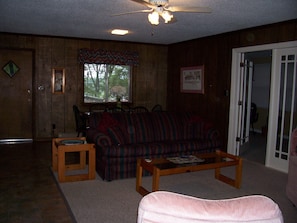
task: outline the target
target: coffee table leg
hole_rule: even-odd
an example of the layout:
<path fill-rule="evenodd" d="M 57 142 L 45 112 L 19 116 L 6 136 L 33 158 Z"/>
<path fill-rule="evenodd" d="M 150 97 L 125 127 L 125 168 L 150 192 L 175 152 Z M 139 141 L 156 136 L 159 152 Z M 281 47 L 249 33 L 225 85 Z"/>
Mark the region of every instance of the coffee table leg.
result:
<path fill-rule="evenodd" d="M 154 167 L 153 171 L 152 182 L 152 191 L 157 191 L 159 188 L 160 170 L 158 168 Z"/>
<path fill-rule="evenodd" d="M 241 184 L 242 172 L 242 159 L 240 158 L 239 157 L 238 162 L 235 166 L 236 170 L 235 175 L 235 179 L 233 179 L 229 177 L 222 174 L 221 173 L 221 168 L 216 168 L 215 171 L 215 178 L 219 180 L 237 188 L 240 188 Z"/>
<path fill-rule="evenodd" d="M 215 171 L 215 179 L 219 179 L 220 174 L 221 176 L 220 168 L 216 168 Z"/>
<path fill-rule="evenodd" d="M 59 150 L 58 148 L 58 178 L 60 182 L 65 182 L 65 173 L 66 169 L 65 164 L 66 166 L 65 161 L 65 153 L 64 149 L 60 148 Z"/>
<path fill-rule="evenodd" d="M 95 168 L 96 170 L 95 155 L 96 151 L 93 145 L 89 145 L 93 147 L 94 148 L 90 148 L 89 151 L 89 179 L 95 179 Z"/>
<path fill-rule="evenodd" d="M 242 174 L 242 158 L 239 158 L 238 163 L 238 165 L 236 167 L 236 171 L 235 182 L 235 186 L 236 188 L 240 188 L 241 184 Z"/>
<path fill-rule="evenodd" d="M 140 163 L 141 162 L 139 158 L 137 161 L 136 177 L 136 191 L 140 193 L 140 188 L 142 184 L 142 167 Z"/>

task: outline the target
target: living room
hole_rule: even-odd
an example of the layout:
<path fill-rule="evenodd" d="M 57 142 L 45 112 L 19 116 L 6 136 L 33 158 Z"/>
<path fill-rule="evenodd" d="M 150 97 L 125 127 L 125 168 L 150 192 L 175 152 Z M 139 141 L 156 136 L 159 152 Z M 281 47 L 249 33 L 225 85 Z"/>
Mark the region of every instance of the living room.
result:
<path fill-rule="evenodd" d="M 20 68 L 20 72 L 31 70 L 30 79 L 21 83 L 26 83 L 25 89 L 30 89 L 30 120 L 25 127 L 29 130 L 28 138 L 32 138 L 36 141 L 47 141 L 61 133 L 75 132 L 75 122 L 72 107 L 75 103 L 83 111 L 89 111 L 90 105 L 83 103 L 83 67 L 78 60 L 79 50 L 84 48 L 93 49 L 102 49 L 119 52 L 126 51 L 136 51 L 139 56 L 139 65 L 133 68 L 133 106 L 142 105 L 150 109 L 156 104 L 161 104 L 164 110 L 171 111 L 194 111 L 215 124 L 222 134 L 224 148 L 227 149 L 230 101 L 230 95 L 226 94 L 231 89 L 231 75 L 232 49 L 242 47 L 284 42 L 297 40 L 297 19 L 215 35 L 167 45 L 163 44 L 151 44 L 132 42 L 102 40 L 82 38 L 61 37 L 5 32 L 0 32 L 0 45 L 1 51 L 9 51 L 9 55 Z M 205 89 L 204 94 L 189 94 L 180 92 L 180 69 L 184 67 L 200 66 L 204 65 L 205 81 Z M 66 85 L 64 94 L 53 94 L 51 89 L 52 83 L 52 68 L 65 68 Z M 16 110 L 22 116 L 16 115 L 14 120 L 3 118 L 3 138 L 9 137 L 7 129 L 12 128 L 9 121 L 19 121 L 28 114 L 17 108 L 8 111 Z M 5 104 L 8 109 L 9 102 L 16 96 L 5 91 L 0 94 L 6 96 L 1 99 L 1 104 Z M 6 75 L 4 80 L 0 81 L 1 90 L 5 89 L 7 81 L 11 78 Z M 27 61 L 25 66 L 22 61 Z M 32 68 L 27 68 L 28 63 Z M 28 62 L 28 53 L 30 58 Z"/>

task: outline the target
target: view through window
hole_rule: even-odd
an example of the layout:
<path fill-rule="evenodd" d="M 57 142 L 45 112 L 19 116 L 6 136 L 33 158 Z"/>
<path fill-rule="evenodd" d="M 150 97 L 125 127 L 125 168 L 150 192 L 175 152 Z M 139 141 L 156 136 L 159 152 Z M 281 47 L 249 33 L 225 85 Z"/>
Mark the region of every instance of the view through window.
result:
<path fill-rule="evenodd" d="M 131 78 L 131 66 L 127 65 L 98 64 L 90 63 L 84 63 L 84 103 L 101 103 L 121 101 L 124 102 L 131 102 L 131 90 L 130 86 Z"/>

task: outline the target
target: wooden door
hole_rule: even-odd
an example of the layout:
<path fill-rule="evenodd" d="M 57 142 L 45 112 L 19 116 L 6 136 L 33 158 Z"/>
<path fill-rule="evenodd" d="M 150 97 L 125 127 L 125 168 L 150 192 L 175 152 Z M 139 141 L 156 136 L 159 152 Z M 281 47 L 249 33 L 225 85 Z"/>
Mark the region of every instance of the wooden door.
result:
<path fill-rule="evenodd" d="M 18 50 L 0 49 L 0 104 L 1 105 L 0 112 L 0 118 L 1 122 L 0 127 L 0 140 L 13 140 L 32 139 L 32 88 L 33 58 L 33 51 L 29 50 Z"/>

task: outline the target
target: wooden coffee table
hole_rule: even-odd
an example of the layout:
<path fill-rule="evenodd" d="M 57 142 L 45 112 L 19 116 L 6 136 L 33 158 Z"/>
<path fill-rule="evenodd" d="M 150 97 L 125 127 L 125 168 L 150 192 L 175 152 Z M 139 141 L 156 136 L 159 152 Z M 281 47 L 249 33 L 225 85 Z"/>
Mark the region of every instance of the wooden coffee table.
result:
<path fill-rule="evenodd" d="M 217 150 L 215 153 L 199 154 L 194 155 L 199 159 L 199 162 L 190 163 L 184 164 L 177 164 L 172 162 L 165 158 L 158 158 L 150 160 L 145 159 L 141 158 L 137 160 L 136 186 L 136 190 L 143 196 L 150 192 L 142 186 L 142 180 L 143 170 L 145 170 L 152 174 L 152 191 L 157 191 L 159 187 L 160 176 L 176 174 L 198 171 L 203 170 L 215 169 L 215 178 L 239 189 L 241 185 L 242 169 L 242 158 Z M 231 166 L 235 166 L 236 169 L 235 174 L 235 178 L 233 179 L 225 175 L 221 174 L 221 168 Z"/>

